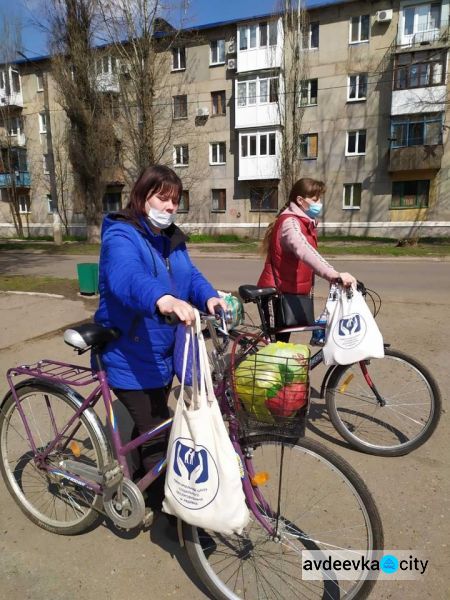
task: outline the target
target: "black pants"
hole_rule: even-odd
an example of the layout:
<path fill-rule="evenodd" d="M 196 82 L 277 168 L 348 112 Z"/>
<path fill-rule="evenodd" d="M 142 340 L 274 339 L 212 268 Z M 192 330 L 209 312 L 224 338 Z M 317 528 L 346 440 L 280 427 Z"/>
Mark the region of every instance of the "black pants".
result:
<path fill-rule="evenodd" d="M 163 421 L 169 418 L 170 415 L 167 403 L 171 385 L 171 384 L 163 388 L 159 388 L 142 390 L 127 390 L 114 388 L 113 390 L 120 401 L 124 404 L 133 420 L 134 426 L 131 437 L 132 440 L 155 427 Z M 167 440 L 166 431 L 159 436 L 152 439 L 138 448 L 141 464 L 141 468 L 146 472 L 151 468 L 155 461 L 161 458 L 167 447 Z"/>

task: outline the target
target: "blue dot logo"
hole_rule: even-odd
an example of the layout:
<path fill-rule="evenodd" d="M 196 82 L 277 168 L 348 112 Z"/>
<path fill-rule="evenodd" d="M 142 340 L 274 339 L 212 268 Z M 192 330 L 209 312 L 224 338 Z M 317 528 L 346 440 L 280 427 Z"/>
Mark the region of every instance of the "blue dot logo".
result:
<path fill-rule="evenodd" d="M 399 562 L 397 558 L 393 555 L 384 555 L 380 561 L 380 568 L 384 573 L 389 574 L 393 574 L 398 570 L 399 566 Z"/>

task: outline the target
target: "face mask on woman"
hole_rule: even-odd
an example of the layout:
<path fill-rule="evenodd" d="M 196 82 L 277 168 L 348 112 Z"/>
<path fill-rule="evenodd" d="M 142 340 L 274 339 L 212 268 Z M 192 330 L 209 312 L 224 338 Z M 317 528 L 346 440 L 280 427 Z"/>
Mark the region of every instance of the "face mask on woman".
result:
<path fill-rule="evenodd" d="M 169 227 L 175 221 L 176 215 L 175 213 L 170 213 L 163 211 L 158 210 L 154 208 L 150 208 L 148 212 L 148 218 L 151 224 L 155 227 L 159 229 L 165 229 Z"/>
<path fill-rule="evenodd" d="M 309 205 L 308 209 L 306 211 L 305 209 L 306 216 L 307 215 L 312 218 L 316 218 L 319 217 L 322 211 L 323 206 L 322 202 L 316 202 L 314 203 Z"/>

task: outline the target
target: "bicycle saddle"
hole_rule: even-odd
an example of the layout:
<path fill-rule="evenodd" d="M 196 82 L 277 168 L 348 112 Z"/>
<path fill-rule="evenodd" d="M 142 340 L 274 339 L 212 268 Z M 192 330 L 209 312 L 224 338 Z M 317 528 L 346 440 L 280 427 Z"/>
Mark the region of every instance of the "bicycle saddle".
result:
<path fill-rule="evenodd" d="M 244 302 L 255 301 L 256 299 L 271 296 L 277 293 L 276 288 L 271 287 L 263 288 L 253 285 L 241 285 L 238 289 L 238 293 Z"/>
<path fill-rule="evenodd" d="M 84 350 L 92 346 L 99 348 L 104 346 L 111 341 L 116 340 L 121 336 L 121 332 L 116 328 L 109 328 L 93 323 L 87 323 L 68 329 L 64 333 L 64 342 L 73 347 L 79 350 Z"/>

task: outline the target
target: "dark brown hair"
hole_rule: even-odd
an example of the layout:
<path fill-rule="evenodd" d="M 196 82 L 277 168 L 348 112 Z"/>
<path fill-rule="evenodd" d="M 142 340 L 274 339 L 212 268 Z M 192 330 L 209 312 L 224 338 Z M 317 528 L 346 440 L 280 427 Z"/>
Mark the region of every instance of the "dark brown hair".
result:
<path fill-rule="evenodd" d="M 139 218 L 145 213 L 145 205 L 148 195 L 159 194 L 163 196 L 171 196 L 179 201 L 182 191 L 182 183 L 179 177 L 173 170 L 166 166 L 157 164 L 148 167 L 140 174 L 131 191 L 129 201 L 123 212 L 124 216 L 132 221 L 139 222 Z"/>
<path fill-rule="evenodd" d="M 325 191 L 326 187 L 324 182 L 310 178 L 301 178 L 294 184 L 290 192 L 289 197 L 285 204 L 279 210 L 274 221 L 268 226 L 262 243 L 262 249 L 264 253 L 268 252 L 270 245 L 271 237 L 276 220 L 284 210 L 288 207 L 291 202 L 295 203 L 298 196 L 310 198 L 321 196 Z"/>

